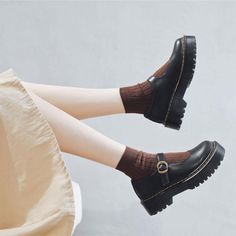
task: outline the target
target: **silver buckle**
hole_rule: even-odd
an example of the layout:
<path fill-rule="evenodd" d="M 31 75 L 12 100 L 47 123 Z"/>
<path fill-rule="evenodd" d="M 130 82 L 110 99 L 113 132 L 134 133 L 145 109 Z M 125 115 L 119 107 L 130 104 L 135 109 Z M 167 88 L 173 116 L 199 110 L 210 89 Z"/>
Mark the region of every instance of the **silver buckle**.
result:
<path fill-rule="evenodd" d="M 155 77 L 156 76 L 152 75 L 150 77 L 149 76 L 147 80 L 150 82 L 152 82 L 153 79 L 154 81 Z"/>
<path fill-rule="evenodd" d="M 167 172 L 168 170 L 168 163 L 165 161 L 159 161 L 157 164 L 157 169 L 160 174 L 163 174 Z M 161 169 L 163 166 L 164 164 L 165 168 L 166 169 L 162 170 Z"/>

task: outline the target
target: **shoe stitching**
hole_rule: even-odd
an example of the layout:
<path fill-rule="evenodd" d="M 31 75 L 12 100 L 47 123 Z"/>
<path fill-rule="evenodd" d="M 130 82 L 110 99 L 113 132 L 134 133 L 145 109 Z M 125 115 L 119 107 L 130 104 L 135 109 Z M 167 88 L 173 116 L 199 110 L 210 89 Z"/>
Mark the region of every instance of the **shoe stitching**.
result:
<path fill-rule="evenodd" d="M 216 151 L 216 145 L 214 141 L 213 146 L 213 150 L 211 150 L 204 162 L 197 168 L 192 172 L 185 178 L 171 185 L 157 193 L 145 199 L 144 199 L 140 201 L 144 202 L 153 198 L 154 197 L 158 196 L 159 195 L 168 189 L 180 183 L 186 182 L 187 180 L 191 179 L 197 174 L 204 169 L 204 168 L 210 161 L 214 155 Z"/>
<path fill-rule="evenodd" d="M 171 107 L 173 102 L 174 96 L 179 85 L 181 77 L 182 77 L 183 70 L 184 66 L 185 58 L 185 42 L 186 44 L 185 35 L 184 38 L 181 40 L 183 41 L 182 44 L 183 44 L 182 51 L 182 60 L 181 69 L 177 83 L 171 98 L 168 108 L 165 118 L 164 123 L 164 125 L 166 125 L 167 119 L 170 112 Z"/>

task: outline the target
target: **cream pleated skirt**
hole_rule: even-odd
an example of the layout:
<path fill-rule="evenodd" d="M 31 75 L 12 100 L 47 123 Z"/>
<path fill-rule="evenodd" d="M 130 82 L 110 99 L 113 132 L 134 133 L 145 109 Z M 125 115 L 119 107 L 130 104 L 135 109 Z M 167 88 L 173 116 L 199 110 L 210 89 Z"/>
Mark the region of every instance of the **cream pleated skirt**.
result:
<path fill-rule="evenodd" d="M 12 69 L 8 69 L 0 74 L 0 236 L 70 236 L 72 233 L 75 215 L 74 200 L 71 179 L 67 171 L 57 140 L 53 131 L 46 119 L 39 110 L 28 92 Z"/>

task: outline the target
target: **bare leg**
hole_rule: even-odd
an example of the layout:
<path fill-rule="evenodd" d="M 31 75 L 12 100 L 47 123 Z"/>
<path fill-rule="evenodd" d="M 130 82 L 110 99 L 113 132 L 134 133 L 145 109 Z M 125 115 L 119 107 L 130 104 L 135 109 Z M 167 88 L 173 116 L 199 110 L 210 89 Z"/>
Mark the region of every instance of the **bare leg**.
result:
<path fill-rule="evenodd" d="M 49 123 L 54 132 L 58 142 L 59 146 L 62 151 L 86 158 L 87 159 L 103 164 L 121 171 L 133 179 L 141 178 L 156 171 L 157 162 L 156 159 L 156 153 L 149 153 L 126 146 L 100 133 L 69 114 L 61 110 L 52 104 L 41 98 L 29 90 L 29 92 L 36 105 Z M 166 162 L 180 161 L 188 157 L 189 153 L 165 153 Z"/>
<path fill-rule="evenodd" d="M 30 90 L 29 92 L 32 98 L 39 109 L 48 121 L 54 132 L 58 141 L 60 148 L 62 151 L 83 157 L 87 159 L 92 160 L 111 167 L 115 168 L 117 165 L 125 149 L 125 145 L 119 143 L 107 137 L 85 124 L 81 121 L 75 118 L 69 114 L 59 109 L 50 103 L 49 103 L 32 92 Z"/>
<path fill-rule="evenodd" d="M 23 84 L 27 90 L 30 90 L 40 97 L 57 107 L 69 114 L 79 119 L 83 119 L 93 117 L 113 114 L 120 113 L 125 113 L 124 107 L 119 92 L 119 88 L 98 89 L 63 86 L 54 85 L 40 84 L 22 81 L 22 85 Z"/>

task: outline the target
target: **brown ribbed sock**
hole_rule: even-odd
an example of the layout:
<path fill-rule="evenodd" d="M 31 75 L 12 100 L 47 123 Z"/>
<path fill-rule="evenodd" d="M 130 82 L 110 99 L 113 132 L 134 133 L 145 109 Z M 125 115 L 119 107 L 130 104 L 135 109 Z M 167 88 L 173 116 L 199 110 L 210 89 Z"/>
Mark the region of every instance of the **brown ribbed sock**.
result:
<path fill-rule="evenodd" d="M 126 113 L 137 113 L 144 114 L 145 112 L 151 104 L 152 99 L 154 92 L 153 94 L 153 89 L 150 82 L 146 79 L 145 81 L 132 86 L 122 87 L 120 89 L 120 94 L 123 104 Z M 169 64 L 169 60 L 159 68 L 152 76 L 159 77 L 161 77 L 165 72 Z"/>
<path fill-rule="evenodd" d="M 144 152 L 140 150 L 134 149 L 130 147 L 126 146 L 126 148 L 117 166 L 116 167 L 117 170 L 121 171 L 133 179 L 138 179 L 152 174 L 156 171 L 157 167 L 156 168 L 157 163 L 156 154 Z M 184 160 L 190 156 L 190 152 L 178 152 L 174 153 L 164 153 L 165 158 L 168 164 L 169 163 L 174 163 L 179 162 Z"/>
<path fill-rule="evenodd" d="M 123 104 L 126 113 L 137 113 L 144 114 L 144 113 L 148 107 L 150 105 L 153 93 L 152 94 L 153 89 L 151 86 L 150 82 L 146 80 L 146 81 L 132 86 L 122 87 L 120 89 L 120 94 Z"/>

